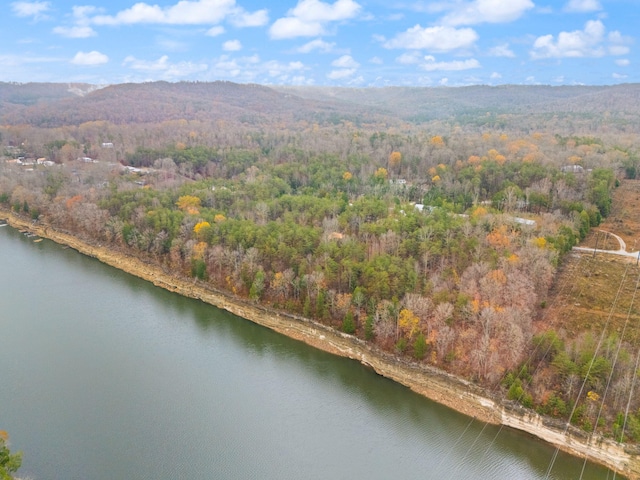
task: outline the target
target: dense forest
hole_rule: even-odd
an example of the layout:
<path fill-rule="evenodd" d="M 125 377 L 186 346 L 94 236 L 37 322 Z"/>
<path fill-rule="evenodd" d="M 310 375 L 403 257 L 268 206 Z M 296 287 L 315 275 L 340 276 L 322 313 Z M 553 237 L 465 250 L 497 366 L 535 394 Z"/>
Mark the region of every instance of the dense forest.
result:
<path fill-rule="evenodd" d="M 638 370 L 634 361 L 640 338 L 607 336 L 604 347 L 595 340 L 601 333 L 585 325 L 583 332 L 556 331 L 542 319 L 554 283 L 568 253 L 611 213 L 614 188 L 639 176 L 640 87 L 475 87 L 467 89 L 382 89 L 378 91 L 283 88 L 228 84 L 176 84 L 154 83 L 93 89 L 75 86 L 73 92 L 1 84 L 0 119 L 0 207 L 80 237 L 148 260 L 174 273 L 243 299 L 317 320 L 401 356 L 462 376 L 527 407 L 623 441 L 640 441 L 640 397 L 632 394 Z"/>

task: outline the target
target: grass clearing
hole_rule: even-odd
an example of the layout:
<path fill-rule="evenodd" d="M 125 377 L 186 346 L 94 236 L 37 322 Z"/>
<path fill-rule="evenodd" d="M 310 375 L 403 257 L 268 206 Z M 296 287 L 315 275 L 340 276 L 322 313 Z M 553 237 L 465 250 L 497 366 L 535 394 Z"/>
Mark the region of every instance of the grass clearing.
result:
<path fill-rule="evenodd" d="M 606 326 L 606 337 L 616 332 L 619 336 L 624 332 L 624 339 L 634 345 L 640 345 L 640 290 L 636 292 L 640 275 L 640 268 L 637 259 L 601 253 L 574 252 L 567 257 L 559 271 L 545 311 L 542 316 L 541 329 L 553 329 L 566 332 L 567 339 L 590 330 L 597 339 Z M 619 250 L 619 242 L 601 231 L 613 232 L 625 241 L 629 252 L 638 250 L 637 241 L 640 237 L 640 181 L 625 180 L 615 191 L 612 213 L 599 227 L 593 229 L 580 246 L 601 249 Z"/>

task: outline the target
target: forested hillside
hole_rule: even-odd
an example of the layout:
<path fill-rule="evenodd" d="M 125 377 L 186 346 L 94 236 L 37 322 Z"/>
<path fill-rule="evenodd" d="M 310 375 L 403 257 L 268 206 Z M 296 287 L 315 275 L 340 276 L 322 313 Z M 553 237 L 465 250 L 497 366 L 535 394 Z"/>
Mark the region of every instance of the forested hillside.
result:
<path fill-rule="evenodd" d="M 178 83 L 154 82 L 143 84 L 124 84 L 108 86 L 95 86 L 83 84 L 22 84 L 0 83 L 0 123 L 50 127 L 75 126 L 92 121 L 107 121 L 118 124 L 135 123 L 152 123 L 170 120 L 224 121 L 267 126 L 279 122 L 295 129 L 305 122 L 338 125 L 345 121 L 364 126 L 372 124 L 408 128 L 413 124 L 447 128 L 456 126 L 527 131 L 553 128 L 559 133 L 575 133 L 580 130 L 594 131 L 606 119 L 607 129 L 627 131 L 640 125 L 640 84 L 608 86 L 475 86 L 456 88 L 414 88 L 405 87 L 363 88 L 301 87 L 240 85 L 229 82 L 184 82 Z"/>
<path fill-rule="evenodd" d="M 399 355 L 458 374 L 525 405 L 622 440 L 640 441 L 640 397 L 633 394 L 633 362 L 616 362 L 621 350 L 629 359 L 638 347 L 638 338 L 621 337 L 616 357 L 612 346 L 605 354 L 590 343 L 572 344 L 576 332 L 556 331 L 543 318 L 558 269 L 565 264 L 568 252 L 610 214 L 616 186 L 638 175 L 638 86 L 604 87 L 472 87 L 465 89 L 300 90 L 229 84 L 153 84 L 111 86 L 74 99 L 51 100 L 19 109 L 2 110 L 0 180 L 0 205 L 21 215 L 162 265 L 166 270 L 265 306 L 313 318 Z M 619 393 L 602 414 L 592 406 L 613 384 Z M 587 379 L 579 394 L 565 388 L 567 375 Z"/>

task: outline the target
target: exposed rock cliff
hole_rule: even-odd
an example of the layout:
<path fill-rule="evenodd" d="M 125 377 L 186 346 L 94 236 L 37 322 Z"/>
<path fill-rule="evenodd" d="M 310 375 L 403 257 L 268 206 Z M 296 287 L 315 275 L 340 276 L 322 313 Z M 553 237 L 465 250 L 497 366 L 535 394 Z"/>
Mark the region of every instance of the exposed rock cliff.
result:
<path fill-rule="evenodd" d="M 166 273 L 159 267 L 101 246 L 92 245 L 44 225 L 34 224 L 7 211 L 0 210 L 0 217 L 16 228 L 29 230 L 38 235 L 67 246 L 119 269 L 151 282 L 155 285 L 182 295 L 200 300 L 328 352 L 353 359 L 369 366 L 379 374 L 395 381 L 430 399 L 484 422 L 503 425 L 524 431 L 542 439 L 562 450 L 604 465 L 634 480 L 640 480 L 640 449 L 622 444 L 600 437 L 594 437 L 585 432 L 556 419 L 547 418 L 505 400 L 491 397 L 490 393 L 469 382 L 432 367 L 407 361 L 378 349 L 359 339 L 302 317 L 280 313 L 208 288 L 204 285 L 181 279 Z"/>

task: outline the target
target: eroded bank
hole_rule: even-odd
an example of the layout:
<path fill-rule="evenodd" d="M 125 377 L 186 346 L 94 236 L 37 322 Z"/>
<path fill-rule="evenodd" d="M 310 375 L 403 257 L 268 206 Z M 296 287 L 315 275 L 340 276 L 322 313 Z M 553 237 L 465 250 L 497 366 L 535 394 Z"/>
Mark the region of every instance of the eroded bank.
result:
<path fill-rule="evenodd" d="M 432 367 L 408 361 L 378 349 L 355 337 L 345 334 L 303 317 L 277 312 L 209 288 L 204 285 L 176 277 L 164 271 L 158 266 L 99 245 L 93 245 L 45 225 L 37 224 L 6 211 L 0 211 L 0 217 L 16 228 L 30 231 L 126 272 L 151 282 L 157 286 L 207 303 L 328 352 L 362 362 L 381 375 L 397 382 L 428 398 L 481 421 L 519 429 L 542 439 L 562 450 L 604 465 L 634 480 L 640 480 L 640 451 L 634 446 L 626 446 L 601 437 L 595 437 L 555 419 L 545 417 L 500 398 L 493 397 L 490 393 L 469 382 Z"/>

